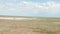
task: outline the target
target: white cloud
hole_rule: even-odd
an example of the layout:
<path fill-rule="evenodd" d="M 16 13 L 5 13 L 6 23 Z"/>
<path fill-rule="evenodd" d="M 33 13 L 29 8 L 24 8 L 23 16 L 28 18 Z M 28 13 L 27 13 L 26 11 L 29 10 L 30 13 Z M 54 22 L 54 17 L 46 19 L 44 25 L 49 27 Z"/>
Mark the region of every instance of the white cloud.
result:
<path fill-rule="evenodd" d="M 52 2 L 39 3 L 31 2 L 21 1 L 23 2 L 17 3 L 19 4 L 10 3 L 0 4 L 0 11 L 9 11 L 20 12 L 20 13 L 23 12 L 21 13 L 26 12 L 28 11 L 34 13 L 32 14 L 44 13 L 44 12 L 48 14 L 54 14 L 52 15 L 60 13 L 60 3 Z"/>

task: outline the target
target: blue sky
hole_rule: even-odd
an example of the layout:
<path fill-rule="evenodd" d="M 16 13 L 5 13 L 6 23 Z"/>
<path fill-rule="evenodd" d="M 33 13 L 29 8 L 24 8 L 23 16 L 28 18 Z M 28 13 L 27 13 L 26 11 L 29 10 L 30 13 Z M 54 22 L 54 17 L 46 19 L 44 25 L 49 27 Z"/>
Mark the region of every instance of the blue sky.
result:
<path fill-rule="evenodd" d="M 13 16 L 36 16 L 41 17 L 39 16 L 44 17 L 60 17 L 60 0 L 0 0 L 0 15 L 4 15 Z"/>

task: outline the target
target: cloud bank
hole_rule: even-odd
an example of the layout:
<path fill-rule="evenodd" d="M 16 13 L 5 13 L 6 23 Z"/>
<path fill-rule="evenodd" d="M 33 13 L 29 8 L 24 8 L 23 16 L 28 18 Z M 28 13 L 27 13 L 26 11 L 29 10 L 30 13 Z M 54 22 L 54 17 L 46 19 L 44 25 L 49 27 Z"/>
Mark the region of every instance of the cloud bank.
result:
<path fill-rule="evenodd" d="M 56 16 L 60 14 L 60 3 L 55 2 L 51 1 L 49 2 L 50 1 L 41 3 L 39 2 L 33 2 L 29 1 L 31 2 L 27 1 L 22 1 L 18 3 L 10 3 L 6 2 L 4 3 L 0 3 L 0 14 L 3 15 L 18 15 L 18 16 L 22 15 L 26 16 L 24 15 L 37 16 L 38 15 L 39 16 L 43 15 L 44 16 Z"/>

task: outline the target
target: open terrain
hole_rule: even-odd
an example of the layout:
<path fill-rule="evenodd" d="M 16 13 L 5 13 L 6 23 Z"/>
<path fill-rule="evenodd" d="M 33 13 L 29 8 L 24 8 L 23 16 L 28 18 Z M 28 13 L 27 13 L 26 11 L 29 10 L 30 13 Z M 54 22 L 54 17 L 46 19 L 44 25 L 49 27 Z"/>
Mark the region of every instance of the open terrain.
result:
<path fill-rule="evenodd" d="M 34 19 L 30 17 L 29 18 L 31 19 L 22 19 L 24 20 L 18 19 L 16 20 L 17 17 L 16 16 L 13 20 L 7 19 L 2 18 L 4 19 L 1 18 L 0 21 L 0 34 L 60 34 L 60 18 L 34 18 Z M 7 18 L 8 18 L 8 17 L 7 16 Z M 20 18 L 21 18 L 21 17 L 20 16 Z M 25 16 L 25 18 L 26 18 L 26 17 Z M 28 17 L 27 16 L 27 18 L 28 18 Z"/>

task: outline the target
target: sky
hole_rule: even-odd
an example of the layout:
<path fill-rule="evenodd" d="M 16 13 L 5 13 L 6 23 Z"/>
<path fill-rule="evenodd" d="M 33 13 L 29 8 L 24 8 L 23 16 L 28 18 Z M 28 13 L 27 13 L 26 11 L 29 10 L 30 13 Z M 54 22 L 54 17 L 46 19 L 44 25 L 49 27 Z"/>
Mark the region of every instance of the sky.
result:
<path fill-rule="evenodd" d="M 0 15 L 4 15 L 13 16 L 32 16 L 45 17 L 60 17 L 60 0 L 0 0 Z"/>

